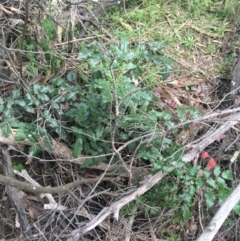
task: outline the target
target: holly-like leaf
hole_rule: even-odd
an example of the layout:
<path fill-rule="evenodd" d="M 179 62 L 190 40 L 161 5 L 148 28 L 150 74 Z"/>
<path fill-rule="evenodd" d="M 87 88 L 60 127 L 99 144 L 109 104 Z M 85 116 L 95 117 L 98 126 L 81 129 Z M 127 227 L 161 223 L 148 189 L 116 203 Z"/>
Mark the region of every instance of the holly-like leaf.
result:
<path fill-rule="evenodd" d="M 216 188 L 216 181 L 211 178 L 208 178 L 210 179 L 206 179 L 208 180 L 206 181 L 208 185 L 212 187 L 212 188 Z"/>
<path fill-rule="evenodd" d="M 220 175 L 221 171 L 220 166 L 216 166 L 214 169 L 213 173 L 216 177 Z"/>
<path fill-rule="evenodd" d="M 240 217 L 240 202 L 238 202 L 233 209 L 237 215 L 238 214 Z"/>
<path fill-rule="evenodd" d="M 224 171 L 223 171 L 221 175 L 221 177 L 227 180 L 232 180 L 232 172 L 228 170 Z"/>
<path fill-rule="evenodd" d="M 46 136 L 45 136 L 43 140 L 45 149 L 50 153 L 52 152 L 53 145 L 52 140 L 52 138 L 48 135 Z"/>
<path fill-rule="evenodd" d="M 213 206 L 215 200 L 215 196 L 213 192 L 211 190 L 207 190 L 205 193 L 205 198 L 207 207 L 210 208 L 212 206 Z"/>
<path fill-rule="evenodd" d="M 72 71 L 70 71 L 67 75 L 67 77 L 68 81 L 72 82 L 73 81 L 76 79 L 76 74 Z"/>
<path fill-rule="evenodd" d="M 83 142 L 82 138 L 77 138 L 74 144 L 73 143 L 73 147 L 72 154 L 75 159 L 76 158 L 81 154 L 83 147 Z"/>
<path fill-rule="evenodd" d="M 36 145 L 34 145 L 29 148 L 29 152 L 31 155 L 32 156 L 36 156 L 40 153 L 41 149 L 40 145 L 38 144 Z"/>
<path fill-rule="evenodd" d="M 10 135 L 11 131 L 11 129 L 8 123 L 2 123 L 1 126 L 3 135 L 6 137 L 8 137 Z"/>
<path fill-rule="evenodd" d="M 19 128 L 16 133 L 15 138 L 16 141 L 23 141 L 27 139 L 27 134 L 25 129 Z"/>
<path fill-rule="evenodd" d="M 184 220 L 188 220 L 191 216 L 191 214 L 190 209 L 188 205 L 184 205 L 182 206 L 183 216 Z"/>

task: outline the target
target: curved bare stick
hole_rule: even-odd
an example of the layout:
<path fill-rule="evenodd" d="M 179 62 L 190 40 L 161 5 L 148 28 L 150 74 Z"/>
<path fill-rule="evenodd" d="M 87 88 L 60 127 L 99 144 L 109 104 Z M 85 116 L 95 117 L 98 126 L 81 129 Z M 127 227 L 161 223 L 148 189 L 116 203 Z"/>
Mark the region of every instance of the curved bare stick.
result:
<path fill-rule="evenodd" d="M 143 184 L 138 188 L 130 194 L 123 198 L 118 201 L 114 202 L 110 207 L 106 207 L 91 221 L 81 229 L 77 229 L 73 231 L 71 233 L 73 237 L 67 240 L 69 241 L 73 241 L 78 240 L 81 235 L 86 233 L 91 230 L 97 226 L 108 216 L 113 213 L 115 219 L 118 220 L 119 216 L 119 212 L 121 208 L 130 202 L 136 199 L 147 191 L 161 180 L 167 174 L 160 172 L 156 173 L 156 174 L 145 179 Z"/>

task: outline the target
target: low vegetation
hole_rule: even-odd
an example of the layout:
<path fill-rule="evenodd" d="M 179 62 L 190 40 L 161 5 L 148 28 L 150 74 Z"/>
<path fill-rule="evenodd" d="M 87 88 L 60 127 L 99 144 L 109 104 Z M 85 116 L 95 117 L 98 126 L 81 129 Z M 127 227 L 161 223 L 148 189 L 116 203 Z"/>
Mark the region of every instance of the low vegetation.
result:
<path fill-rule="evenodd" d="M 0 101 L 1 120 L 0 125 L 3 138 L 14 140 L 10 147 L 14 170 L 20 172 L 25 169 L 43 186 L 51 185 L 58 186 L 72 182 L 80 178 L 100 178 L 96 185 L 88 184 L 67 191 L 65 196 L 53 197 L 73 212 L 63 220 L 69 223 L 63 227 L 63 233 L 51 226 L 50 230 L 63 236 L 62 240 L 71 240 L 64 236 L 79 229 L 78 223 L 94 220 L 90 215 L 97 215 L 104 206 L 110 206 L 140 187 L 149 176 L 160 173 L 164 175 L 163 179 L 143 194 L 130 201 L 120 210 L 121 225 L 130 225 L 129 233 L 133 233 L 131 240 L 141 240 L 140 235 L 146 240 L 195 240 L 207 225 L 219 205 L 227 199 L 239 181 L 234 172 L 239 164 L 232 157 L 236 152 L 232 149 L 221 147 L 221 143 L 232 138 L 232 134 L 219 133 L 219 137 L 205 149 L 200 149 L 198 154 L 191 163 L 182 159 L 191 148 L 203 139 L 207 132 L 217 125 L 212 119 L 201 121 L 208 113 L 226 109 L 230 102 L 228 94 L 229 86 L 225 84 L 220 88 L 222 81 L 227 79 L 230 86 L 230 76 L 239 40 L 236 33 L 239 27 L 238 2 L 233 0 L 219 1 L 210 0 L 204 1 L 193 0 L 187 1 L 144 0 L 142 1 L 127 1 L 108 9 L 91 21 L 92 25 L 84 29 L 73 13 L 77 14 L 85 8 L 90 13 L 96 13 L 94 4 L 80 6 L 70 5 L 61 0 L 58 6 L 52 0 L 43 11 L 38 3 L 39 16 L 31 3 L 22 7 L 25 16 L 29 10 L 30 24 L 13 28 L 15 42 L 12 46 L 9 39 L 5 46 L 22 54 L 19 58 L 11 57 L 11 61 L 15 66 L 12 71 L 17 70 L 17 77 L 23 81 L 25 85 L 13 84 L 7 92 L 3 86 Z M 101 226 L 81 237 L 108 236 L 113 240 L 121 235 L 111 231 L 115 229 L 114 221 L 110 218 L 111 225 L 109 230 Z M 227 230 L 240 212 L 239 203 L 222 228 Z M 70 151 L 68 160 L 61 149 L 56 155 L 56 143 Z M 89 215 L 76 215 L 80 203 Z M 56 240 L 55 236 L 50 239 L 48 225 L 43 236 L 49 240 Z M 32 218 L 32 227 L 41 221 Z M 59 219 L 61 214 L 56 210 L 51 210 Z M 78 38 L 83 30 L 87 30 L 84 37 Z M 10 216 L 8 230 L 14 230 L 11 224 Z M 4 233 L 10 238 L 14 237 L 14 233 Z M 48 217 L 46 212 L 38 217 Z M 234 163 L 234 170 L 228 167 Z M 221 154 L 226 153 L 225 160 Z M 85 18 L 81 16 L 84 25 Z"/>

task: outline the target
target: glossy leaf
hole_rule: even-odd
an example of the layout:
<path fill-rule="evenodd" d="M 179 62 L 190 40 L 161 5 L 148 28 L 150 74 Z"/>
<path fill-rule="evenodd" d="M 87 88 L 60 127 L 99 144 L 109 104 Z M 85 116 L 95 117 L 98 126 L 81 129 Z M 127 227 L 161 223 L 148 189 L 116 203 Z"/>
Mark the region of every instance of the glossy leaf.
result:
<path fill-rule="evenodd" d="M 182 206 L 183 216 L 184 220 L 188 220 L 191 216 L 191 212 L 189 206 L 188 205 L 184 205 Z"/>
<path fill-rule="evenodd" d="M 15 138 L 16 141 L 23 141 L 27 139 L 27 133 L 25 129 L 23 129 L 19 128 L 16 133 Z"/>
<path fill-rule="evenodd" d="M 46 150 L 50 153 L 52 153 L 53 143 L 52 142 L 52 138 L 48 135 L 46 135 L 43 139 L 44 146 Z"/>
<path fill-rule="evenodd" d="M 204 195 L 205 197 L 207 207 L 209 208 L 213 206 L 216 198 L 215 197 L 214 193 L 210 190 L 207 190 Z"/>
<path fill-rule="evenodd" d="M 76 80 L 76 74 L 72 71 L 70 71 L 67 75 L 67 80 L 71 82 Z"/>
<path fill-rule="evenodd" d="M 72 154 L 75 159 L 76 158 L 81 154 L 83 147 L 83 142 L 82 138 L 77 138 L 74 144 L 73 143 L 73 147 Z"/>
<path fill-rule="evenodd" d="M 226 170 L 222 172 L 221 177 L 227 180 L 232 180 L 233 179 L 232 174 L 232 172 L 228 170 Z"/>
<path fill-rule="evenodd" d="M 0 127 L 1 127 L 3 135 L 6 137 L 8 137 L 10 135 L 11 131 L 10 125 L 7 123 L 2 123 Z"/>
<path fill-rule="evenodd" d="M 41 148 L 40 145 L 34 145 L 30 147 L 29 150 L 29 154 L 30 152 L 32 156 L 39 156 L 37 155 L 41 152 Z"/>

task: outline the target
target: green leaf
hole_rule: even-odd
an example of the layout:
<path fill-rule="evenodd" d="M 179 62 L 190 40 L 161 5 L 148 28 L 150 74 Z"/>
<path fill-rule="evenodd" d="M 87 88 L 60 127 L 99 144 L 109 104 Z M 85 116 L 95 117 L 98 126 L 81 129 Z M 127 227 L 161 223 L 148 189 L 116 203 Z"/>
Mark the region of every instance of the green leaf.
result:
<path fill-rule="evenodd" d="M 103 101 L 103 103 L 106 103 L 111 102 L 112 98 L 111 89 L 112 91 L 112 84 L 105 80 L 99 79 L 97 80 L 96 81 L 95 86 L 100 89 L 101 89 L 102 93 Z"/>
<path fill-rule="evenodd" d="M 221 175 L 221 177 L 227 180 L 232 180 L 233 176 L 232 178 L 232 172 L 228 170 L 224 171 L 223 171 Z"/>
<path fill-rule="evenodd" d="M 20 100 L 16 100 L 15 103 L 22 107 L 25 107 L 26 106 L 26 102 L 22 99 Z"/>
<path fill-rule="evenodd" d="M 218 190 L 218 199 L 220 204 L 224 202 L 228 197 L 231 193 L 231 189 L 227 187 L 225 187 L 219 186 L 217 192 Z"/>
<path fill-rule="evenodd" d="M 172 71 L 172 67 L 168 64 L 164 64 L 163 69 L 163 75 L 162 73 L 163 80 L 166 80 L 168 78 Z"/>
<path fill-rule="evenodd" d="M 10 135 L 11 131 L 10 125 L 7 123 L 2 123 L 1 126 L 3 135 L 6 137 L 8 137 Z"/>
<path fill-rule="evenodd" d="M 81 60 L 82 59 L 88 59 L 86 58 L 91 57 L 92 53 L 92 50 L 87 48 L 84 48 L 80 51 L 82 52 L 79 52 L 77 59 Z"/>
<path fill-rule="evenodd" d="M 234 206 L 233 210 L 234 210 L 236 214 L 240 216 L 240 202 L 239 202 Z"/>
<path fill-rule="evenodd" d="M 33 90 L 34 94 L 38 94 L 41 93 L 41 86 L 38 84 L 34 84 L 33 86 Z"/>
<path fill-rule="evenodd" d="M 104 129 L 102 125 L 97 125 L 94 131 L 95 132 L 95 136 L 97 140 L 98 139 L 101 138 L 103 133 Z"/>
<path fill-rule="evenodd" d="M 99 64 L 101 61 L 100 55 L 99 57 L 97 56 L 94 57 L 96 58 L 91 58 L 88 63 L 89 64 L 89 68 L 92 69 L 99 65 Z"/>
<path fill-rule="evenodd" d="M 14 103 L 14 99 L 12 97 L 8 97 L 6 100 L 8 110 L 9 109 L 10 109 Z"/>
<path fill-rule="evenodd" d="M 191 217 L 191 213 L 190 209 L 188 205 L 183 205 L 182 208 L 183 213 L 183 217 L 185 221 L 189 219 Z"/>
<path fill-rule="evenodd" d="M 189 109 L 189 111 L 193 119 L 197 119 L 198 118 L 202 115 L 201 111 L 197 110 L 195 107 L 191 106 Z"/>
<path fill-rule="evenodd" d="M 51 82 L 56 86 L 60 86 L 65 83 L 65 80 L 62 78 L 54 78 L 54 80 L 53 78 Z"/>
<path fill-rule="evenodd" d="M 161 41 L 151 41 L 153 40 L 149 41 L 148 40 L 147 44 L 152 51 L 155 52 L 158 50 L 160 50 L 165 46 L 166 46 L 165 42 Z"/>
<path fill-rule="evenodd" d="M 133 59 L 134 58 L 136 54 L 135 53 L 130 51 L 130 52 L 125 53 L 123 56 L 122 55 L 124 61 L 128 62 L 128 61 Z"/>
<path fill-rule="evenodd" d="M 71 82 L 75 80 L 76 80 L 76 74 L 72 71 L 70 71 L 67 75 L 67 80 Z"/>
<path fill-rule="evenodd" d="M 204 169 L 204 176 L 206 179 L 210 178 L 211 174 L 210 170 L 208 169 Z"/>
<path fill-rule="evenodd" d="M 40 100 L 44 102 L 46 102 L 50 100 L 48 96 L 49 95 L 43 94 L 38 94 L 38 96 L 37 96 L 39 100 Z"/>
<path fill-rule="evenodd" d="M 181 123 L 187 122 L 185 121 L 187 120 L 185 116 L 186 112 L 186 109 L 182 107 L 179 107 L 177 110 L 177 114 Z"/>
<path fill-rule="evenodd" d="M 172 171 L 173 169 L 174 171 L 174 168 L 172 164 L 167 164 L 167 163 L 163 165 L 162 170 L 164 173 L 168 173 Z"/>
<path fill-rule="evenodd" d="M 175 125 L 175 123 L 171 121 L 166 121 L 165 123 L 168 129 L 170 129 L 174 127 Z"/>
<path fill-rule="evenodd" d="M 55 131 L 59 136 L 62 140 L 66 141 L 67 139 L 67 135 L 65 130 L 61 127 L 57 127 Z"/>
<path fill-rule="evenodd" d="M 215 200 L 215 196 L 213 192 L 211 190 L 207 190 L 204 195 L 205 197 L 207 207 L 210 208 L 212 206 L 213 206 Z"/>
<path fill-rule="evenodd" d="M 41 152 L 41 148 L 40 145 L 36 144 L 38 145 L 34 145 L 29 148 L 29 152 L 32 156 L 36 156 Z"/>
<path fill-rule="evenodd" d="M 76 158 L 81 154 L 83 147 L 83 142 L 82 138 L 77 138 L 74 144 L 73 143 L 73 147 L 72 154 L 75 159 Z"/>
<path fill-rule="evenodd" d="M 155 65 L 158 65 L 163 64 L 165 58 L 162 56 L 157 55 L 153 55 L 151 56 L 153 61 Z"/>
<path fill-rule="evenodd" d="M 54 88 L 49 86 L 45 86 L 41 88 L 41 93 L 46 93 L 44 94 L 51 92 L 51 89 Z"/>
<path fill-rule="evenodd" d="M 124 38 L 121 39 L 121 45 L 120 46 L 121 52 L 126 53 L 129 51 L 129 47 L 128 49 L 129 44 L 129 40 L 128 39 L 124 37 Z"/>
<path fill-rule="evenodd" d="M 218 185 L 219 186 L 224 187 L 228 186 L 226 184 L 226 180 L 219 176 L 215 179 Z"/>
<path fill-rule="evenodd" d="M 20 95 L 21 93 L 19 89 L 16 89 L 12 91 L 12 97 L 15 99 L 19 97 L 20 97 Z"/>
<path fill-rule="evenodd" d="M 26 129 L 19 128 L 16 133 L 15 138 L 16 141 L 23 141 L 27 139 L 27 133 Z"/>
<path fill-rule="evenodd" d="M 96 163 L 93 158 L 88 158 L 84 160 L 83 164 L 81 164 L 81 168 L 85 168 L 93 165 L 96 165 Z"/>
<path fill-rule="evenodd" d="M 206 183 L 210 186 L 214 188 L 216 188 L 216 181 L 211 178 L 207 179 Z"/>
<path fill-rule="evenodd" d="M 58 104 L 55 102 L 51 102 L 51 106 L 55 109 L 59 109 L 60 108 Z"/>
<path fill-rule="evenodd" d="M 85 118 L 87 111 L 87 107 L 85 103 L 81 103 L 78 108 L 77 112 L 77 116 L 76 121 L 79 123 L 81 123 Z"/>
<path fill-rule="evenodd" d="M 33 143 L 39 142 L 38 141 L 38 135 L 36 133 L 32 132 L 33 133 L 29 133 L 27 136 L 28 140 L 32 142 Z"/>
<path fill-rule="evenodd" d="M 220 166 L 216 166 L 213 171 L 213 173 L 215 176 L 216 177 L 220 175 L 221 171 Z"/>
<path fill-rule="evenodd" d="M 165 121 L 173 119 L 172 118 L 172 113 L 169 111 L 163 111 L 163 118 Z"/>
<path fill-rule="evenodd" d="M 17 165 L 13 165 L 13 169 L 20 172 L 24 169 L 24 167 L 21 163 Z"/>
<path fill-rule="evenodd" d="M 30 113 L 35 113 L 35 109 L 31 106 L 25 106 L 25 111 L 29 112 Z"/>
<path fill-rule="evenodd" d="M 20 122 L 16 119 L 10 119 L 8 122 L 10 126 L 16 128 L 21 127 L 22 123 Z"/>
<path fill-rule="evenodd" d="M 0 111 L 1 113 L 4 109 L 4 105 L 0 104 Z"/>
<path fill-rule="evenodd" d="M 133 69 L 135 69 L 137 66 L 136 65 L 132 63 L 128 63 L 125 68 L 127 71 Z"/>
<path fill-rule="evenodd" d="M 52 138 L 48 135 L 46 135 L 43 139 L 44 146 L 45 148 L 48 152 L 49 153 L 51 154 L 52 152 L 53 145 Z"/>
<path fill-rule="evenodd" d="M 196 190 L 199 190 L 201 188 L 205 185 L 205 181 L 202 179 L 198 178 L 195 182 Z"/>
<path fill-rule="evenodd" d="M 72 92 L 67 93 L 66 96 L 66 100 L 70 100 L 74 99 L 74 98 L 76 95 L 76 93 L 72 91 Z"/>
<path fill-rule="evenodd" d="M 200 168 L 199 166 L 195 166 L 191 168 L 188 172 L 189 175 L 193 177 L 196 177 L 198 175 Z"/>

